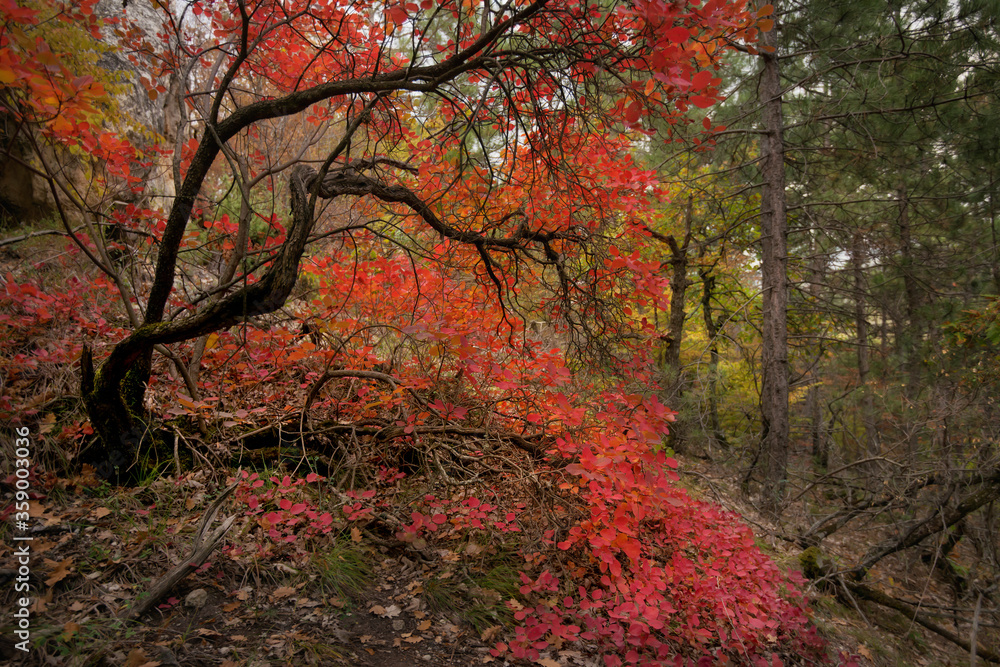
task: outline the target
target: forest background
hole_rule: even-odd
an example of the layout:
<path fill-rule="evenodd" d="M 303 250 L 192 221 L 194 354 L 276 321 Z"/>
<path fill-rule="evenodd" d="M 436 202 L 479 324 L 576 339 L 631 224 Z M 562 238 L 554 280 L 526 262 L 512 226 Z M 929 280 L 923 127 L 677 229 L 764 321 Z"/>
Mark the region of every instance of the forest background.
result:
<path fill-rule="evenodd" d="M 993 2 L 507 2 L 76 2 L 0 0 L 0 77 L 3 124 L 0 420 L 6 424 L 4 533 L 37 535 L 33 642 L 27 657 L 4 645 L 5 658 L 73 664 L 255 664 L 392 663 L 407 647 L 439 665 L 524 659 L 539 664 L 936 664 L 998 662 L 997 538 L 1000 249 L 995 209 L 997 8 Z M 18 529 L 15 428 L 32 433 L 30 522 Z M 386 632 L 333 632 L 352 622 Z M 247 629 L 219 626 L 222 611 Z"/>

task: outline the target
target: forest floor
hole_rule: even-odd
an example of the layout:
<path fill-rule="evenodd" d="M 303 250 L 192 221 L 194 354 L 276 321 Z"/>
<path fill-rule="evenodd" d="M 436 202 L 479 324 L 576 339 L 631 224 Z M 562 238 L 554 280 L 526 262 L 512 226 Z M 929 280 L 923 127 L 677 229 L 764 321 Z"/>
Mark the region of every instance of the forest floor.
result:
<path fill-rule="evenodd" d="M 370 534 L 345 536 L 309 562 L 277 562 L 250 568 L 218 550 L 205 565 L 178 583 L 160 604 L 134 624 L 118 619 L 156 580 L 185 557 L 200 514 L 225 483 L 196 472 L 179 485 L 168 478 L 130 489 L 112 489 L 89 474 L 63 479 L 50 475 L 38 482 L 46 488 L 45 498 L 34 503 L 32 594 L 38 597 L 32 609 L 32 652 L 26 657 L 14 649 L 11 627 L 3 627 L 0 658 L 10 664 L 143 667 L 166 666 L 258 667 L 282 665 L 446 666 L 519 663 L 491 655 L 490 648 L 509 634 L 511 620 L 495 613 L 501 590 L 516 590 L 517 583 L 496 545 L 480 545 L 495 580 L 506 574 L 511 580 L 487 584 L 459 564 L 457 555 L 445 550 L 416 550 Z M 968 657 L 895 613 L 858 601 L 852 609 L 825 592 L 811 590 L 814 621 L 831 646 L 831 655 L 852 655 L 859 665 L 931 667 L 968 664 Z M 766 524 L 738 492 L 731 471 L 694 459 L 681 460 L 682 482 L 693 493 L 743 515 L 754 529 L 759 545 L 784 567 L 798 569 L 799 549 L 780 537 L 795 527 Z M 540 660 L 542 665 L 597 667 L 604 662 L 584 645 L 556 646 Z M 15 561 L 10 539 L 0 549 L 0 604 L 13 609 Z M 886 586 L 927 575 L 919 563 L 900 561 L 877 574 Z M 848 532 L 830 543 L 831 552 L 861 548 Z M 928 577 L 922 585 L 947 605 L 947 590 Z M 227 539 L 239 541 L 238 527 Z"/>

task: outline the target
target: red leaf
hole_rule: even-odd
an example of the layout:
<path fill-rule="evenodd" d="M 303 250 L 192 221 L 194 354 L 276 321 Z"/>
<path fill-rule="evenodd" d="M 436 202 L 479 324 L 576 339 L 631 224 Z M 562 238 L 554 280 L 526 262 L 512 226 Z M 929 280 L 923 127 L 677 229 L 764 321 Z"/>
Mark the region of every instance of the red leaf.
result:
<path fill-rule="evenodd" d="M 690 102 L 697 107 L 702 109 L 710 107 L 714 104 L 716 100 L 714 98 L 702 95 L 694 95 L 690 97 Z"/>
<path fill-rule="evenodd" d="M 641 107 L 639 103 L 635 101 L 631 102 L 625 110 L 625 118 L 628 123 L 635 124 L 639 120 L 641 113 Z"/>
<path fill-rule="evenodd" d="M 666 31 L 665 35 L 667 39 L 671 41 L 671 42 L 680 43 L 687 41 L 690 37 L 690 31 L 686 28 L 681 26 L 677 26 Z"/>
<path fill-rule="evenodd" d="M 397 5 L 387 10 L 386 15 L 393 24 L 400 25 L 406 21 L 408 17 L 405 9 L 402 5 Z"/>
<path fill-rule="evenodd" d="M 710 85 L 713 75 L 711 71 L 703 70 L 696 73 L 692 78 L 691 82 L 693 90 L 701 90 Z"/>

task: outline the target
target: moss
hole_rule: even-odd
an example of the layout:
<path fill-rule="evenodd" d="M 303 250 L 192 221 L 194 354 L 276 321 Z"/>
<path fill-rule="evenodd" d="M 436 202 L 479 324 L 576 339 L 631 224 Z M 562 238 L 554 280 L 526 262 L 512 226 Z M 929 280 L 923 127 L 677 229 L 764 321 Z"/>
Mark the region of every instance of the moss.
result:
<path fill-rule="evenodd" d="M 120 385 L 120 391 L 123 402 L 131 417 L 140 420 L 144 417 L 144 402 L 147 382 L 149 377 L 149 364 L 140 362 L 135 364 L 125 375 Z"/>
<path fill-rule="evenodd" d="M 81 389 L 89 418 L 99 438 L 99 444 L 89 451 L 86 462 L 92 463 L 102 479 L 116 483 L 131 484 L 153 473 L 162 461 L 173 458 L 173 449 L 162 436 L 151 428 L 149 418 L 144 409 L 146 382 L 149 376 L 149 362 L 141 358 L 131 365 L 120 381 L 109 369 L 107 363 L 101 365 L 95 372 L 90 349 L 85 349 L 82 361 Z"/>
<path fill-rule="evenodd" d="M 799 556 L 799 563 L 804 576 L 811 580 L 815 580 L 821 578 L 825 572 L 822 553 L 821 549 L 816 546 L 811 546 L 802 552 Z"/>

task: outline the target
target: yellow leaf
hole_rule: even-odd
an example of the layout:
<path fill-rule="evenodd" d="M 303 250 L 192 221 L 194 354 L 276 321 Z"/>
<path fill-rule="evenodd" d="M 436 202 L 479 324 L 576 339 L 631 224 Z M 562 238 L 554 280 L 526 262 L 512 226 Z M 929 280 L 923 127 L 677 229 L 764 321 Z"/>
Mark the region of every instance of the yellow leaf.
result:
<path fill-rule="evenodd" d="M 12 83 L 17 79 L 16 75 L 11 69 L 2 68 L 0 71 L 0 84 L 8 85 Z"/>

